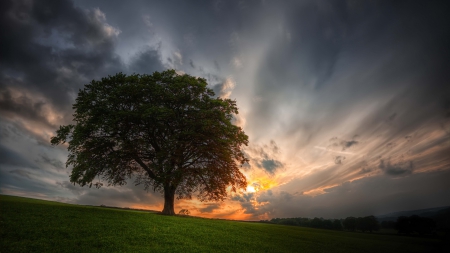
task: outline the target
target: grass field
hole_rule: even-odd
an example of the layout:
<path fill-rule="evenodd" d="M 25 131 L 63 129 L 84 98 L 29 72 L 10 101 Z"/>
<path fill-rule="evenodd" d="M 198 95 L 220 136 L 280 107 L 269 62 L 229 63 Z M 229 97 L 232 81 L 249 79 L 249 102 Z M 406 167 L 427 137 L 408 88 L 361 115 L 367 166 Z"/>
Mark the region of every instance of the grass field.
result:
<path fill-rule="evenodd" d="M 392 235 L 353 233 L 258 223 L 206 219 L 190 217 L 170 217 L 148 212 L 73 205 L 19 197 L 0 195 L 0 252 L 141 252 L 383 252 L 440 252 L 440 240 L 430 238 L 416 238 Z"/>

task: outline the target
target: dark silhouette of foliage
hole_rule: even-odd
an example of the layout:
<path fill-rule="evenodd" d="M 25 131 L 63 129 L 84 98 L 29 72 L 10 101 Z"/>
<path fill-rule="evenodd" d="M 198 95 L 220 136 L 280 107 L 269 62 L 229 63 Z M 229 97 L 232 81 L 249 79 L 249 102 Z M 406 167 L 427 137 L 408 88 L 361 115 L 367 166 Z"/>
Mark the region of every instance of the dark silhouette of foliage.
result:
<path fill-rule="evenodd" d="M 316 217 L 313 219 L 312 219 L 311 223 L 311 227 L 318 228 L 323 228 L 323 224 L 322 220 Z"/>
<path fill-rule="evenodd" d="M 395 224 L 397 224 L 393 221 L 382 221 L 380 225 L 381 225 L 382 228 L 387 229 L 393 229 L 395 228 Z"/>
<path fill-rule="evenodd" d="M 190 215 L 190 211 L 187 209 L 181 209 L 178 214 L 181 215 L 186 215 L 184 216 Z"/>
<path fill-rule="evenodd" d="M 260 221 L 260 222 L 280 224 L 285 225 L 298 226 L 305 227 L 318 228 L 334 230 L 342 230 L 342 225 L 340 220 L 334 219 L 325 219 L 316 217 L 312 219 L 308 218 L 304 218 L 299 217 L 295 218 L 274 218 L 269 221 L 268 220 L 264 220 Z"/>
<path fill-rule="evenodd" d="M 74 124 L 60 127 L 56 136 L 50 140 L 53 145 L 62 144 L 67 141 L 69 154 L 66 166 L 74 166 L 69 179 L 75 184 L 102 187 L 102 182 L 93 182 L 97 177 L 111 185 L 124 185 L 129 178 L 136 175 L 136 184 L 143 184 L 146 190 L 158 191 L 164 194 L 165 203 L 162 214 L 174 215 L 174 197 L 190 199 L 195 193 L 201 201 L 210 200 L 223 200 L 227 195 L 227 187 L 231 185 L 231 191 L 247 188 L 246 177 L 240 172 L 238 164 L 242 164 L 248 161 L 241 150 L 241 145 L 248 145 L 248 138 L 241 128 L 232 124 L 233 115 L 238 113 L 236 102 L 229 99 L 215 98 L 212 90 L 208 88 L 205 79 L 176 74 L 173 69 L 159 73 L 155 72 L 151 75 L 126 75 L 121 73 L 89 83 L 80 91 L 73 107 L 75 111 L 73 120 Z"/>
<path fill-rule="evenodd" d="M 357 219 L 357 229 L 362 231 L 363 232 L 367 231 L 371 232 L 376 231 L 378 230 L 379 226 L 377 219 L 372 215 L 371 216 L 361 217 Z"/>
<path fill-rule="evenodd" d="M 351 231 L 359 230 L 363 232 L 370 231 L 368 232 L 378 231 L 379 227 L 378 221 L 377 220 L 375 216 L 371 215 L 372 216 L 360 217 L 357 218 L 353 217 L 348 217 L 344 220 L 343 224 L 345 229 Z"/>
<path fill-rule="evenodd" d="M 433 219 L 424 217 L 420 217 L 416 215 L 413 215 L 409 217 L 403 216 L 398 217 L 396 224 L 396 230 L 398 230 L 398 233 L 405 234 L 409 235 L 410 234 L 416 233 L 420 235 L 424 235 L 428 234 L 429 235 L 435 233 L 436 229 L 436 223 Z"/>
<path fill-rule="evenodd" d="M 357 222 L 355 217 L 348 217 L 344 220 L 343 224 L 345 229 L 350 231 L 354 231 L 356 228 L 356 226 Z"/>
<path fill-rule="evenodd" d="M 333 222 L 333 228 L 331 229 L 336 230 L 343 230 L 343 227 L 341 221 L 337 219 L 336 218 Z"/>
<path fill-rule="evenodd" d="M 450 208 L 439 211 L 439 212 L 431 218 L 427 217 L 420 217 L 416 215 L 408 216 L 402 216 L 398 217 L 397 222 L 386 220 L 380 224 L 375 216 L 372 215 L 364 217 L 348 217 L 342 220 L 334 219 L 325 219 L 316 217 L 312 219 L 299 217 L 295 218 L 274 218 L 270 220 L 264 220 L 259 222 L 270 223 L 316 228 L 338 230 L 342 230 L 368 232 L 378 231 L 380 227 L 388 229 L 396 228 L 399 234 L 416 235 L 422 235 L 427 236 L 431 235 L 435 236 L 439 233 L 441 237 L 446 239 L 450 238 Z"/>
<path fill-rule="evenodd" d="M 434 218 L 434 219 L 436 223 L 436 230 L 442 232 L 447 240 L 450 241 L 450 208 L 448 208 L 438 212 Z"/>

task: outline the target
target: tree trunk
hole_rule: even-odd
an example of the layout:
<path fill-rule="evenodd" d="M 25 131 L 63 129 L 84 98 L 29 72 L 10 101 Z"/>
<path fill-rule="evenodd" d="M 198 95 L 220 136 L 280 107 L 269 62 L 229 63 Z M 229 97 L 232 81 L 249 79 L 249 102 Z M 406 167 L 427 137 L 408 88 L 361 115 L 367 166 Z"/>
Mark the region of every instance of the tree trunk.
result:
<path fill-rule="evenodd" d="M 174 204 L 175 188 L 171 186 L 164 186 L 164 208 L 162 212 L 162 214 L 167 215 L 175 215 L 174 208 Z"/>

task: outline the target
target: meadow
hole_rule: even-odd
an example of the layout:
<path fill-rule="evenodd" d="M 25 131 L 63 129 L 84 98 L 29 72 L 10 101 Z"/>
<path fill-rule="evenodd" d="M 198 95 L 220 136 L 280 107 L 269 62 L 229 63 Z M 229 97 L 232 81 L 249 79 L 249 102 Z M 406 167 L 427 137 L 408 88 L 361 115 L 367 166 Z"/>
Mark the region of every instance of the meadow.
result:
<path fill-rule="evenodd" d="M 193 252 L 384 252 L 438 252 L 442 250 L 441 241 L 437 238 L 424 238 L 382 234 L 375 234 L 325 230 L 263 223 L 222 220 L 177 216 L 165 216 L 151 212 L 76 205 L 26 198 L 0 195 L 0 252 Z"/>

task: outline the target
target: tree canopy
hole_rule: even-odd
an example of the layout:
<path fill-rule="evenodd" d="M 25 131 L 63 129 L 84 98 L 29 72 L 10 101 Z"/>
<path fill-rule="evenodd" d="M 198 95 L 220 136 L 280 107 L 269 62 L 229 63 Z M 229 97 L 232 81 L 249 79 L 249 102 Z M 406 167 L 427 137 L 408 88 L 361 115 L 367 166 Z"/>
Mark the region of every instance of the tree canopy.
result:
<path fill-rule="evenodd" d="M 235 192 L 239 189 L 245 189 L 247 185 L 246 179 L 238 167 L 248 161 L 240 147 L 248 144 L 248 137 L 241 128 L 232 123 L 233 115 L 239 113 L 235 101 L 218 97 L 208 87 L 205 79 L 193 77 L 187 74 L 178 75 L 173 69 L 161 72 L 155 72 L 151 75 L 141 74 L 126 75 L 121 73 L 103 78 L 99 81 L 93 80 L 80 91 L 73 106 L 74 112 L 73 124 L 61 126 L 51 141 L 54 146 L 68 142 L 69 155 L 65 166 L 73 166 L 69 180 L 75 184 L 100 187 L 104 181 L 109 185 L 123 185 L 134 175 L 137 184 L 144 184 L 146 190 L 158 191 L 164 194 L 164 214 L 174 215 L 174 197 L 190 199 L 194 193 L 201 201 L 212 200 L 223 200 L 227 195 L 227 188 Z M 94 182 L 97 177 L 99 181 Z"/>

